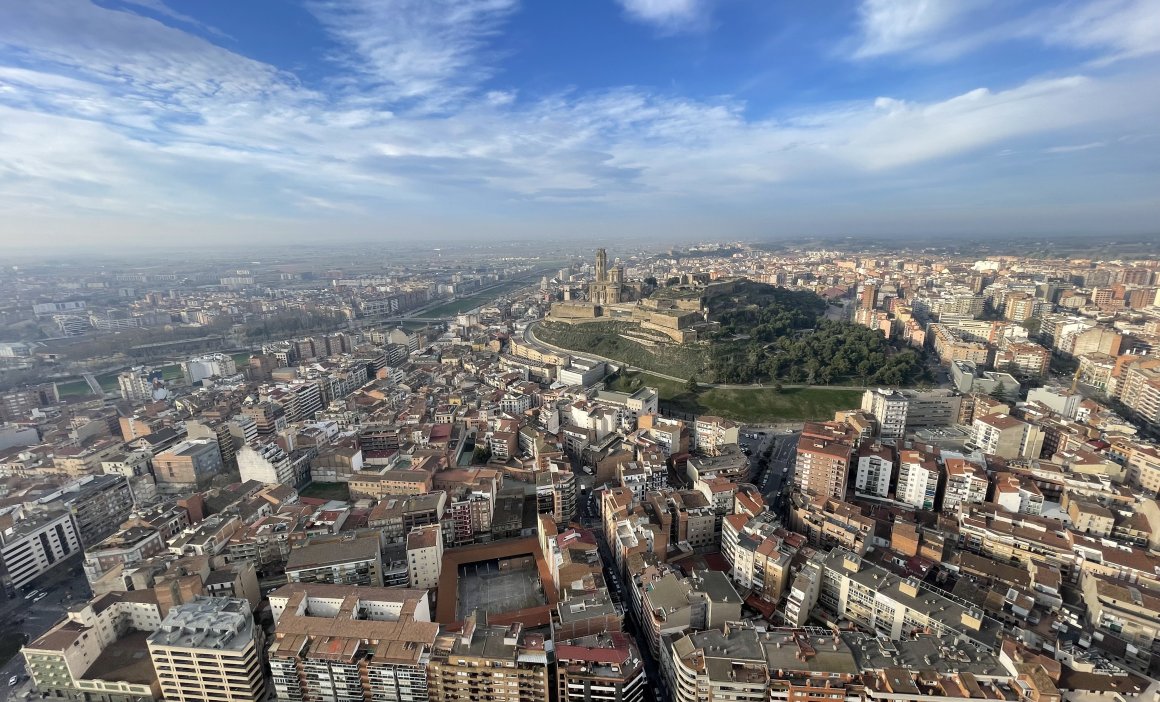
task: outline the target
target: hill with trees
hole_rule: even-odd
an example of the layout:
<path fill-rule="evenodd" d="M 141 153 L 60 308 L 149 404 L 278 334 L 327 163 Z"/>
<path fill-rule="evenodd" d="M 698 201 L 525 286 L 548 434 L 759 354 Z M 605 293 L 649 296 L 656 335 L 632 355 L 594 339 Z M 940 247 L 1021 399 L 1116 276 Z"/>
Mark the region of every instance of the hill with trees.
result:
<path fill-rule="evenodd" d="M 656 343 L 642 336 L 635 326 L 624 322 L 595 322 L 573 325 L 555 322 L 540 323 L 535 331 L 536 337 L 555 346 L 614 359 L 642 369 L 713 383 L 728 383 L 908 385 L 926 377 L 919 352 L 895 348 L 880 332 L 848 322 L 823 319 L 827 303 L 811 291 L 790 290 L 747 280 L 715 290 L 710 286 L 701 299 L 709 319 L 721 325 L 712 338 L 693 344 Z"/>

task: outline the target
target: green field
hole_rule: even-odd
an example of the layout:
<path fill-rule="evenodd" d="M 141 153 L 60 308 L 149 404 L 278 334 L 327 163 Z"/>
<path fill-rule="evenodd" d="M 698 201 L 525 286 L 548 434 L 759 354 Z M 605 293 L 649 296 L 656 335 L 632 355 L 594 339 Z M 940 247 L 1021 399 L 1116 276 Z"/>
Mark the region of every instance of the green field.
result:
<path fill-rule="evenodd" d="M 68 397 L 79 397 L 91 394 L 87 384 L 83 379 L 81 379 L 56 384 L 59 395 L 63 398 Z"/>
<path fill-rule="evenodd" d="M 786 388 L 780 391 L 771 388 L 747 389 L 722 389 L 710 388 L 702 390 L 694 396 L 687 391 L 684 383 L 679 383 L 642 372 L 620 373 L 611 386 L 617 390 L 634 390 L 644 385 L 658 388 L 662 406 L 677 412 L 718 415 L 745 422 L 755 423 L 798 420 L 830 420 L 837 410 L 859 408 L 861 399 L 862 389 Z"/>
<path fill-rule="evenodd" d="M 531 281 L 509 281 L 479 293 L 451 301 L 425 311 L 419 316 L 428 317 L 447 317 L 469 311 L 484 305 L 509 292 L 531 285 Z"/>
<path fill-rule="evenodd" d="M 298 491 L 301 497 L 320 499 L 349 501 L 350 497 L 348 483 L 322 483 L 312 482 L 304 488 Z"/>

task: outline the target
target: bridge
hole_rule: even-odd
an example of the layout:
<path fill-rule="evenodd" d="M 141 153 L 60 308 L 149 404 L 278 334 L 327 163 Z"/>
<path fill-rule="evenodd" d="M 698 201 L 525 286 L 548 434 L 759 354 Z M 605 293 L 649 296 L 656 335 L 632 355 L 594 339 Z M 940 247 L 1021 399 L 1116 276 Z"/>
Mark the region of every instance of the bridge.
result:
<path fill-rule="evenodd" d="M 93 394 L 99 397 L 104 395 L 104 391 L 100 384 L 92 372 L 86 372 L 82 374 L 82 376 Z"/>

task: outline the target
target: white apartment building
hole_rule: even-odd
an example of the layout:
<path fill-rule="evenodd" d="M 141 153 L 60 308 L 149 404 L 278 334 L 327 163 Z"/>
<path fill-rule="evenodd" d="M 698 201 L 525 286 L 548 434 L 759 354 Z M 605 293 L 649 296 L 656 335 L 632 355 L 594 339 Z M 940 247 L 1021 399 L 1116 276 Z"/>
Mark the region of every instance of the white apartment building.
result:
<path fill-rule="evenodd" d="M 437 524 L 414 527 L 407 537 L 406 552 L 410 587 L 417 589 L 432 589 L 438 587 L 442 564 L 443 550 L 442 526 Z"/>
<path fill-rule="evenodd" d="M 159 698 L 153 670 L 121 668 L 115 676 L 110 676 L 108 666 L 95 665 L 107 649 L 114 647 L 123 655 L 146 654 L 142 632 L 154 632 L 162 622 L 161 609 L 155 598 L 146 591 L 129 593 L 115 592 L 99 596 L 87 603 L 70 608 L 64 619 L 22 649 L 27 669 L 40 693 L 53 699 L 98 699 L 114 701 L 151 700 Z"/>
<path fill-rule="evenodd" d="M 296 485 L 295 467 L 290 458 L 281 447 L 271 441 L 254 447 L 247 444 L 238 451 L 237 460 L 241 481 L 255 480 L 263 483 L 274 484 Z"/>
<path fill-rule="evenodd" d="M 979 645 L 989 650 L 997 650 L 1003 625 L 984 614 L 982 610 L 967 606 L 929 589 L 913 578 L 904 579 L 880 567 L 864 561 L 859 555 L 837 547 L 822 558 L 822 575 L 818 603 L 831 613 L 893 640 L 909 639 L 916 633 L 926 631 Z"/>
<path fill-rule="evenodd" d="M 81 542 L 77 532 L 73 515 L 66 510 L 36 514 L 27 513 L 22 506 L 17 505 L 0 512 L 0 525 L 4 526 L 0 534 L 0 581 L 11 594 L 57 565 L 68 557 L 81 551 Z"/>
<path fill-rule="evenodd" d="M 898 501 L 917 508 L 929 510 L 934 509 L 939 481 L 939 467 L 935 459 L 920 452 L 906 449 L 899 454 L 899 474 L 896 495 Z"/>
<path fill-rule="evenodd" d="M 988 414 L 974 419 L 971 443 L 980 451 L 1007 459 L 1022 458 L 1038 458 L 1043 444 L 1044 434 L 1042 429 L 1005 414 Z"/>
<path fill-rule="evenodd" d="M 878 435 L 883 438 L 902 438 L 905 434 L 909 401 L 903 394 L 889 389 L 880 388 L 875 390 L 866 390 L 863 395 L 861 409 L 873 415 L 878 423 Z"/>
<path fill-rule="evenodd" d="M 999 474 L 996 480 L 994 502 L 1008 511 L 1027 515 L 1038 516 L 1042 514 L 1044 502 L 1044 498 L 1040 490 L 1031 481 L 1022 479 L 1015 474 Z"/>
<path fill-rule="evenodd" d="M 981 503 L 986 501 L 989 485 L 989 481 L 985 471 L 982 467 L 963 457 L 944 455 L 944 469 L 946 476 L 942 510 L 947 511 L 953 511 L 962 503 Z"/>
<path fill-rule="evenodd" d="M 237 368 L 233 357 L 227 354 L 213 353 L 194 358 L 181 364 L 186 383 L 192 385 L 199 383 L 204 380 L 212 377 L 225 378 L 237 374 Z"/>
<path fill-rule="evenodd" d="M 566 385 L 577 385 L 588 387 L 603 379 L 607 372 L 607 366 L 605 362 L 592 359 L 574 357 L 568 366 L 558 370 L 558 381 Z"/>
<path fill-rule="evenodd" d="M 894 470 L 894 451 L 893 447 L 875 443 L 862 446 L 859 450 L 855 478 L 855 488 L 857 493 L 883 498 L 888 497 Z"/>
<path fill-rule="evenodd" d="M 308 700 L 383 700 L 399 702 L 424 702 L 428 699 L 427 666 L 439 626 L 430 620 L 427 592 L 397 588 L 371 588 L 313 584 L 285 586 L 270 594 L 270 603 L 276 626 L 273 640 L 267 651 L 276 698 L 293 702 Z"/>
<path fill-rule="evenodd" d="M 694 424 L 694 431 L 695 447 L 702 451 L 712 454 L 718 451 L 721 446 L 738 443 L 739 437 L 739 425 L 734 421 L 715 416 L 702 415 L 698 416 Z"/>

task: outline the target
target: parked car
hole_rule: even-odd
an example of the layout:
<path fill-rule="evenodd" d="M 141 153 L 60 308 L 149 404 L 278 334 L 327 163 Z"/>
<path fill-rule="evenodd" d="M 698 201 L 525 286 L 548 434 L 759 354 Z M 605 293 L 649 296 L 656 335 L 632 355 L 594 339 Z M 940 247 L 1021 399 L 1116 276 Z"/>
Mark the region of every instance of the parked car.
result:
<path fill-rule="evenodd" d="M 11 687 L 15 686 L 18 682 L 19 681 L 18 676 L 14 675 L 10 677 L 8 682 L 8 686 Z"/>

